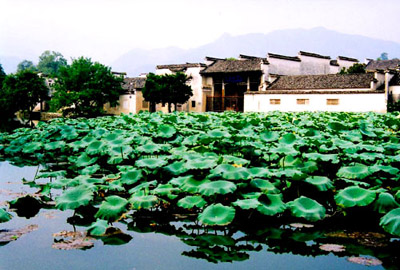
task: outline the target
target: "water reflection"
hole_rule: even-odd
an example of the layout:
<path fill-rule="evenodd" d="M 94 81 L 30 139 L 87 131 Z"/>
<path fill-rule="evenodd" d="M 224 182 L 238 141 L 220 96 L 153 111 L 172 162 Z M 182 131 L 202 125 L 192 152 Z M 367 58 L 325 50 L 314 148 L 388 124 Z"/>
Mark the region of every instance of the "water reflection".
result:
<path fill-rule="evenodd" d="M 38 218 L 43 213 L 47 213 L 51 217 L 58 216 L 60 222 L 66 224 L 57 229 L 58 235 L 53 236 L 54 232 L 46 231 L 52 238 L 53 248 L 69 249 L 74 245 L 83 244 L 82 249 L 90 249 L 100 243 L 106 246 L 121 246 L 134 244 L 134 235 L 149 233 L 173 237 L 179 240 L 185 247 L 180 253 L 187 258 L 193 258 L 213 263 L 240 262 L 251 260 L 255 253 L 264 252 L 279 254 L 299 255 L 309 257 L 323 257 L 329 254 L 333 254 L 338 258 L 355 258 L 362 257 L 379 259 L 385 269 L 396 269 L 400 263 L 400 240 L 382 233 L 378 228 L 371 228 L 365 220 L 358 221 L 342 219 L 337 221 L 337 225 L 332 230 L 332 224 L 321 223 L 316 226 L 305 224 L 296 224 L 289 220 L 268 219 L 255 213 L 250 219 L 246 216 L 239 217 L 242 222 L 234 222 L 230 226 L 220 227 L 205 227 L 197 223 L 194 219 L 195 215 L 183 212 L 179 213 L 172 212 L 167 208 L 163 209 L 134 212 L 123 221 L 114 223 L 103 236 L 96 237 L 72 233 L 85 231 L 89 225 L 94 222 L 94 215 L 97 209 L 92 206 L 79 207 L 75 212 L 67 211 L 62 214 L 54 208 L 53 199 L 55 195 L 53 190 L 43 192 L 42 186 L 36 186 L 29 181 L 25 181 L 24 187 L 15 183 L 22 178 L 28 180 L 33 179 L 38 167 L 26 167 L 23 172 L 5 162 L 0 165 L 0 185 L 0 201 L 11 201 L 9 205 L 10 209 L 16 218 L 29 222 Z M 21 224 L 21 228 L 6 230 L 3 223 L 0 232 L 0 238 L 15 235 L 14 239 L 0 241 L 0 246 L 6 246 L 26 233 L 31 233 L 32 230 L 24 230 L 28 225 Z M 339 252 L 334 250 L 328 251 L 320 247 L 327 244 L 333 244 L 343 247 Z M 64 230 L 71 233 L 60 233 Z"/>

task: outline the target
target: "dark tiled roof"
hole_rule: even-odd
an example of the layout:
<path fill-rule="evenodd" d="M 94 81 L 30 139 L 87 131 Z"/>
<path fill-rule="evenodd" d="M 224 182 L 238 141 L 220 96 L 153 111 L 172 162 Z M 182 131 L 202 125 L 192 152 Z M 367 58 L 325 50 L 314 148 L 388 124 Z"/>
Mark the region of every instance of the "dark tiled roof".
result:
<path fill-rule="evenodd" d="M 359 62 L 359 60 L 358 59 L 342 56 L 338 56 L 338 59 L 341 60 L 355 62 Z"/>
<path fill-rule="evenodd" d="M 264 64 L 269 64 L 267 58 L 265 58 L 253 56 L 246 55 L 240 54 L 239 57 L 242 61 L 243 59 L 247 60 L 258 59 L 263 60 Z"/>
<path fill-rule="evenodd" d="M 209 73 L 226 73 L 241 72 L 262 71 L 261 66 L 262 60 L 258 59 L 250 59 L 248 60 L 217 60 L 212 64 L 202 71 L 200 73 L 204 74 Z"/>
<path fill-rule="evenodd" d="M 390 80 L 389 85 L 390 86 L 400 86 L 400 74 L 396 73 L 398 74 L 395 74 L 393 78 Z"/>
<path fill-rule="evenodd" d="M 374 79 L 374 73 L 369 73 L 367 74 L 344 74 L 346 75 L 338 74 L 316 75 L 307 75 L 285 76 L 280 77 L 272 83 L 268 90 L 293 90 L 300 89 L 304 90 L 311 89 L 343 89 L 366 88 L 370 89 L 370 84 Z"/>
<path fill-rule="evenodd" d="M 146 82 L 146 78 L 144 77 L 133 77 L 131 78 L 125 78 L 124 81 L 123 86 L 122 86 L 125 91 L 129 93 L 134 93 L 135 91 L 135 90 L 144 88 L 145 82 Z"/>
<path fill-rule="evenodd" d="M 225 60 L 221 58 L 219 58 L 206 56 L 205 59 L 207 61 L 212 61 L 221 60 Z"/>
<path fill-rule="evenodd" d="M 295 57 L 289 56 L 280 55 L 278 54 L 268 53 L 268 57 L 270 58 L 274 58 L 286 60 L 301 62 L 300 58 L 296 56 Z"/>
<path fill-rule="evenodd" d="M 161 65 L 157 65 L 156 68 L 159 69 L 168 69 L 175 72 L 179 71 L 183 71 L 187 69 L 187 68 L 200 67 L 205 67 L 205 64 L 199 63 L 188 63 L 184 64 L 177 64 Z"/>
<path fill-rule="evenodd" d="M 301 51 L 300 50 L 299 55 L 302 55 L 312 57 L 326 59 L 331 59 L 331 57 L 329 56 L 325 56 L 314 53 L 307 52 Z"/>
<path fill-rule="evenodd" d="M 395 59 L 391 60 L 372 60 L 367 64 L 366 69 L 368 71 L 384 70 L 391 69 L 395 69 L 400 67 L 400 59 Z"/>
<path fill-rule="evenodd" d="M 338 60 L 331 60 L 330 63 L 330 65 L 335 66 L 339 66 L 338 62 L 336 61 Z"/>

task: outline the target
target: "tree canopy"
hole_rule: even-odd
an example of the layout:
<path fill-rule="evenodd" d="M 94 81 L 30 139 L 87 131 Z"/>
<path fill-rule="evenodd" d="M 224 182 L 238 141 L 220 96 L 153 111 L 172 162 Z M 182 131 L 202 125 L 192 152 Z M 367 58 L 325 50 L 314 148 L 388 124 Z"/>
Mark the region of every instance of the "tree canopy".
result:
<path fill-rule="evenodd" d="M 61 67 L 63 67 L 67 65 L 67 61 L 63 56 L 61 53 L 53 51 L 45 50 L 39 57 L 39 61 L 37 67 L 38 71 L 47 75 L 52 76 L 56 76 L 58 73 Z"/>
<path fill-rule="evenodd" d="M 5 77 L 1 91 L 0 98 L 0 112 L 10 118 L 16 112 L 21 110 L 30 114 L 38 103 L 48 98 L 48 90 L 44 78 L 39 77 L 37 73 L 29 70 L 24 70 L 15 74 L 11 74 Z"/>
<path fill-rule="evenodd" d="M 343 67 L 339 73 L 340 74 L 359 74 L 366 73 L 366 65 L 364 64 L 356 63 L 354 64 L 348 68 Z"/>
<path fill-rule="evenodd" d="M 182 104 L 188 101 L 193 94 L 191 87 L 186 83 L 192 78 L 187 76 L 183 73 L 179 72 L 174 74 L 157 75 L 150 73 L 147 77 L 145 86 L 142 90 L 143 96 L 145 100 L 150 102 L 154 112 L 156 102 L 158 103 L 168 104 L 168 111 L 171 112 L 171 104 L 174 104 L 175 110 L 178 103 Z"/>
<path fill-rule="evenodd" d="M 111 69 L 97 62 L 92 62 L 90 58 L 83 57 L 73 60 L 71 65 L 61 67 L 54 85 L 55 92 L 51 101 L 52 108 L 57 110 L 62 108 L 64 115 L 71 114 L 75 116 L 95 117 L 104 113 L 103 105 L 109 102 L 112 107 L 118 105 L 119 96 L 123 93 L 122 84 L 123 78 L 112 74 Z"/>
<path fill-rule="evenodd" d="M 20 62 L 17 67 L 17 72 L 26 71 L 24 70 L 31 71 L 37 71 L 37 69 L 35 65 L 34 65 L 32 61 L 28 60 L 24 60 Z"/>

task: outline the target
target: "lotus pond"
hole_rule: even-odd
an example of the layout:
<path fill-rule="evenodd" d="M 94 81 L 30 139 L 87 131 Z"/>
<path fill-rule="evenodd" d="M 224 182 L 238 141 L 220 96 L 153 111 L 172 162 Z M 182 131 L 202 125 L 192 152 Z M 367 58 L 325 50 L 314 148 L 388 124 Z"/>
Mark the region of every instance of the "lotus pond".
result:
<path fill-rule="evenodd" d="M 319 113 L 227 113 L 177 114 L 146 113 L 89 119 L 55 119 L 47 123 L 39 123 L 35 129 L 20 128 L 11 133 L 0 133 L 0 269 L 52 269 L 187 269 L 267 268 L 276 269 L 336 268 L 359 269 L 366 267 L 397 269 L 400 264 L 400 171 L 400 120 L 395 114 Z"/>

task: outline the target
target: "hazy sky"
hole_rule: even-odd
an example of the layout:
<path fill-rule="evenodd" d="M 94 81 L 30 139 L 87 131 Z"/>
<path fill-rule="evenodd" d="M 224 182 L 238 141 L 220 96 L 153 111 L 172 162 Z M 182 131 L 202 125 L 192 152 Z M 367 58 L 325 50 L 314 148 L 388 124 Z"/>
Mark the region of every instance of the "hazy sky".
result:
<path fill-rule="evenodd" d="M 400 0 L 240 0 L 149 0 L 145 1 L 127 0 L 0 0 L 0 55 L 26 57 L 36 55 L 32 61 L 37 62 L 37 56 L 47 49 L 61 52 L 66 58 L 84 56 L 109 64 L 121 55 L 134 48 L 157 48 L 171 46 L 186 48 L 196 47 L 213 41 L 224 33 L 235 35 L 250 33 L 265 33 L 282 29 L 323 27 L 345 33 L 354 34 L 394 41 L 400 43 Z"/>

